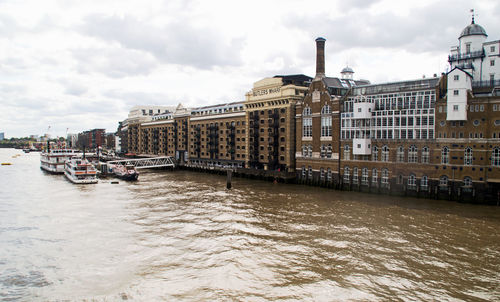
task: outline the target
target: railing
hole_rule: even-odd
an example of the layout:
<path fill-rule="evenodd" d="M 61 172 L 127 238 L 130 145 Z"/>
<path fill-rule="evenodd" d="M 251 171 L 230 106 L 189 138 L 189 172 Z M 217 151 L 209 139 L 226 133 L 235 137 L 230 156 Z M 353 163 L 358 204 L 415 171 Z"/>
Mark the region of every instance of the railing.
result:
<path fill-rule="evenodd" d="M 175 163 L 172 157 L 168 156 L 164 157 L 147 158 L 135 159 L 126 159 L 113 161 L 109 161 L 108 164 L 113 164 L 132 165 L 137 169 L 144 168 L 167 167 L 175 167 Z"/>
<path fill-rule="evenodd" d="M 500 86 L 500 80 L 487 80 L 485 81 L 473 81 L 472 83 L 472 87 L 476 88 L 485 87 L 491 87 Z"/>
<path fill-rule="evenodd" d="M 484 49 L 479 51 L 476 51 L 472 52 L 459 54 L 453 55 L 449 55 L 448 60 L 450 62 L 460 60 L 471 59 L 475 58 L 484 57 L 485 55 Z"/>

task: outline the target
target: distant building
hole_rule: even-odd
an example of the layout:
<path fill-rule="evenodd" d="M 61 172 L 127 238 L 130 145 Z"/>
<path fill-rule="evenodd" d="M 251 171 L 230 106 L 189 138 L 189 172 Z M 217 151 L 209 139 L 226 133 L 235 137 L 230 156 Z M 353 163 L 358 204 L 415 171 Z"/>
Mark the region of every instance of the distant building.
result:
<path fill-rule="evenodd" d="M 79 134 L 68 134 L 66 139 L 67 141 L 67 146 L 70 148 L 75 148 L 77 147 L 78 135 Z"/>
<path fill-rule="evenodd" d="M 0 132 L 0 141 L 5 139 L 5 135 L 4 132 Z"/>
<path fill-rule="evenodd" d="M 78 134 L 77 143 L 77 147 L 81 149 L 85 148 L 85 149 L 89 150 L 90 149 L 96 149 L 97 147 L 101 147 L 105 146 L 106 142 L 106 140 L 105 129 L 91 129 L 93 130 L 85 131 L 83 132 Z"/>

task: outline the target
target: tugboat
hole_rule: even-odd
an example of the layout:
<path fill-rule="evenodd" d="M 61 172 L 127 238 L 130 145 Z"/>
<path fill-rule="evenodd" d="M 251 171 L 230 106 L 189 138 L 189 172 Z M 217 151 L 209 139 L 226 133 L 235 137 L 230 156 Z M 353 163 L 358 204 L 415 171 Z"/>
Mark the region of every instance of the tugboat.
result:
<path fill-rule="evenodd" d="M 95 168 L 85 157 L 76 156 L 65 162 L 65 168 L 64 172 L 66 177 L 72 182 L 76 184 L 92 184 L 98 182 L 97 175 L 97 171 Z"/>
<path fill-rule="evenodd" d="M 116 177 L 117 177 L 124 180 L 134 181 L 138 179 L 139 174 L 133 165 L 115 165 L 112 170 Z"/>

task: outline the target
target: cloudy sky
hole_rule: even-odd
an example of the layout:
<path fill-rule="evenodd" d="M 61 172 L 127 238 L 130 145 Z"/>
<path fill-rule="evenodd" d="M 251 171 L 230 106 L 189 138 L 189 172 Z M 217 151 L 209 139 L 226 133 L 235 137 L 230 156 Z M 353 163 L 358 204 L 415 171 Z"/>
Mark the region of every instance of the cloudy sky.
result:
<path fill-rule="evenodd" d="M 477 23 L 483 26 L 489 35 L 488 40 L 500 40 L 500 2 L 496 0 L 463 1 L 459 0 L 429 1 L 374 0 L 244 1 L 108 0 L 33 0 L 0 0 L 0 129 L 8 138 L 49 133 L 53 136 L 96 128 L 106 128 L 108 132 L 116 131 L 118 121 L 125 119 L 133 105 L 171 105 L 198 106 L 244 100 L 244 95 L 257 80 L 279 74 L 303 74 L 315 76 L 315 37 L 326 37 L 326 76 L 339 76 L 339 71 L 348 64 L 355 70 L 355 77 L 369 80 L 373 83 L 413 79 L 446 71 L 449 48 L 457 44 L 459 32 L 470 22 L 470 9 L 475 7 Z"/>

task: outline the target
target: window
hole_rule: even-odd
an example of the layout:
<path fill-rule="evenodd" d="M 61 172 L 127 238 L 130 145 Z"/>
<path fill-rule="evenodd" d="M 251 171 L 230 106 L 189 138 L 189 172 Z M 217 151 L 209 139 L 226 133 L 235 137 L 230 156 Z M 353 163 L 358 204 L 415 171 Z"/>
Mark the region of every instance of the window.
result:
<path fill-rule="evenodd" d="M 323 181 L 324 181 L 325 177 L 325 172 L 323 167 L 321 167 L 320 170 L 320 180 Z"/>
<path fill-rule="evenodd" d="M 312 179 L 313 177 L 313 171 L 311 166 L 309 166 L 308 169 L 308 179 Z"/>
<path fill-rule="evenodd" d="M 327 151 L 326 156 L 328 158 L 332 158 L 332 147 L 330 143 L 327 147 Z"/>
<path fill-rule="evenodd" d="M 350 179 L 350 170 L 348 166 L 344 167 L 344 181 L 345 183 L 349 183 Z"/>
<path fill-rule="evenodd" d="M 378 148 L 377 146 L 373 146 L 372 149 L 372 161 L 378 161 Z"/>
<path fill-rule="evenodd" d="M 425 174 L 421 179 L 420 184 L 422 190 L 427 190 L 428 188 L 428 178 Z"/>
<path fill-rule="evenodd" d="M 495 46 L 491 46 L 490 49 L 491 52 L 495 52 Z"/>
<path fill-rule="evenodd" d="M 311 108 L 309 107 L 305 107 L 303 111 L 303 137 L 312 137 L 312 125 Z"/>
<path fill-rule="evenodd" d="M 471 165 L 472 165 L 473 157 L 472 148 L 469 147 L 465 149 L 464 156 L 464 165 L 468 166 Z"/>
<path fill-rule="evenodd" d="M 375 167 L 373 170 L 372 168 L 372 183 L 373 185 L 377 185 L 378 183 L 378 171 Z"/>
<path fill-rule="evenodd" d="M 492 166 L 500 166 L 500 149 L 499 147 L 495 147 L 492 152 L 491 160 L 492 162 Z"/>
<path fill-rule="evenodd" d="M 399 146 L 401 147 L 398 147 L 397 152 L 397 161 L 400 162 L 404 162 L 405 154 L 404 155 L 404 150 L 403 146 Z"/>
<path fill-rule="evenodd" d="M 471 43 L 466 43 L 465 47 L 466 45 L 466 53 L 469 54 L 471 50 Z"/>
<path fill-rule="evenodd" d="M 302 166 L 301 172 L 302 178 L 305 178 L 306 174 L 306 171 L 305 166 Z"/>
<path fill-rule="evenodd" d="M 467 176 L 464 179 L 463 184 L 464 182 L 464 187 L 472 187 L 472 178 Z"/>
<path fill-rule="evenodd" d="M 493 59 L 491 60 L 490 61 L 490 66 L 495 66 L 495 60 Z"/>
<path fill-rule="evenodd" d="M 459 105 L 453 105 L 453 111 L 458 111 L 459 109 Z"/>
<path fill-rule="evenodd" d="M 409 163 L 417 163 L 418 161 L 418 148 L 415 146 L 413 145 L 409 147 L 408 160 Z"/>
<path fill-rule="evenodd" d="M 453 93 L 456 97 L 457 96 L 459 95 L 459 90 L 454 90 Z"/>
<path fill-rule="evenodd" d="M 416 178 L 414 174 L 410 174 L 407 181 L 407 185 L 409 190 L 416 190 Z"/>
<path fill-rule="evenodd" d="M 441 159 L 441 164 L 449 164 L 449 149 L 448 147 L 444 147 L 442 148 Z"/>
<path fill-rule="evenodd" d="M 345 145 L 344 148 L 344 160 L 350 160 L 350 149 L 349 145 Z"/>
<path fill-rule="evenodd" d="M 441 176 L 439 181 L 439 185 L 441 188 L 445 188 L 445 190 L 448 185 L 448 177 L 446 175 L 442 175 L 444 176 Z"/>
<path fill-rule="evenodd" d="M 458 81 L 459 79 L 459 75 L 454 75 L 454 81 Z"/>
<path fill-rule="evenodd" d="M 368 175 L 368 170 L 367 168 L 363 168 L 362 171 L 362 175 L 361 184 L 364 185 L 368 185 L 369 180 Z"/>
<path fill-rule="evenodd" d="M 422 161 L 420 162 L 425 163 L 429 163 L 429 147 L 426 146 L 422 148 Z"/>
<path fill-rule="evenodd" d="M 358 169 L 359 168 L 355 167 L 353 169 L 353 176 L 352 183 L 354 184 L 358 184 Z"/>
<path fill-rule="evenodd" d="M 381 161 L 384 162 L 388 162 L 389 160 L 389 149 L 387 145 L 385 145 L 382 147 L 381 156 Z"/>
<path fill-rule="evenodd" d="M 327 181 L 330 182 L 332 181 L 332 172 L 330 168 L 328 168 L 327 171 Z"/>
<path fill-rule="evenodd" d="M 381 184 L 385 187 L 387 187 L 389 184 L 389 172 L 387 168 L 383 168 L 385 169 L 382 169 L 381 178 Z"/>
<path fill-rule="evenodd" d="M 321 158 L 325 158 L 326 156 L 326 147 L 323 143 L 323 145 L 321 145 L 320 152 L 320 156 Z"/>
<path fill-rule="evenodd" d="M 329 105 L 326 105 L 322 108 L 321 113 L 321 136 L 324 137 L 331 137 L 332 125 L 331 109 Z"/>

